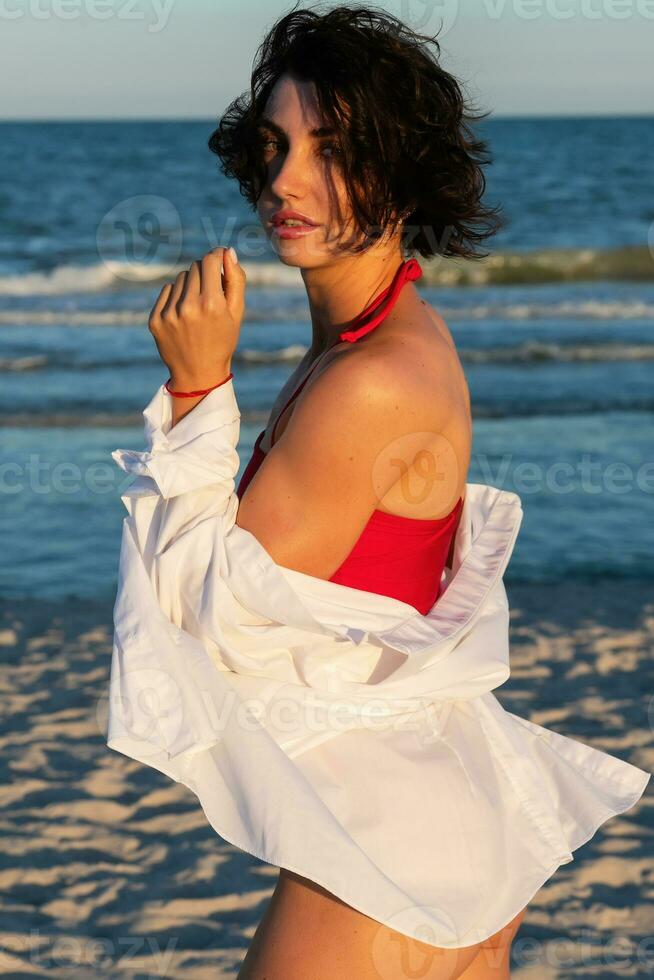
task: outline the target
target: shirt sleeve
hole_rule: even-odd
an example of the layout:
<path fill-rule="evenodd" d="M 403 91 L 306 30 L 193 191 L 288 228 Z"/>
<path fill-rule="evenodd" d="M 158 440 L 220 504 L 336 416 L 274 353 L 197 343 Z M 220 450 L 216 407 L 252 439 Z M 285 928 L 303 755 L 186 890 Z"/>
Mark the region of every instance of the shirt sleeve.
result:
<path fill-rule="evenodd" d="M 238 499 L 235 493 L 235 479 L 239 466 L 237 447 L 240 431 L 240 413 L 231 379 L 209 393 L 172 428 L 172 397 L 162 384 L 143 411 L 146 447 L 143 451 L 116 449 L 111 454 L 118 467 L 135 478 L 120 496 L 130 516 L 133 535 L 148 568 L 155 555 L 162 554 L 175 539 L 208 518 L 222 517 L 224 533 L 234 524 L 238 507 Z"/>
<path fill-rule="evenodd" d="M 154 482 L 157 492 L 167 499 L 189 491 L 209 486 L 229 486 L 238 467 L 239 460 L 236 450 L 240 427 L 240 414 L 231 379 L 207 395 L 172 428 L 172 397 L 162 384 L 143 412 L 147 450 L 143 452 L 120 449 L 113 450 L 112 456 L 118 465 L 126 472 L 145 477 Z M 137 486 L 138 492 L 148 487 L 149 483 L 142 483 Z"/>

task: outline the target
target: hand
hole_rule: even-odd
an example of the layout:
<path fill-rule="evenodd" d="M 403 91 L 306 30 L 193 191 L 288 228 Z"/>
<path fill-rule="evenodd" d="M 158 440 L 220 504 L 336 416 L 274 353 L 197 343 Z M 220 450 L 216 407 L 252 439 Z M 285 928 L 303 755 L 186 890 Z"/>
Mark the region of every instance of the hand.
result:
<path fill-rule="evenodd" d="M 173 390 L 200 389 L 210 387 L 225 378 L 231 369 L 231 359 L 237 345 L 245 307 L 245 288 L 246 276 L 242 267 L 224 247 L 218 247 L 207 253 L 201 260 L 193 262 L 188 271 L 180 272 L 173 284 L 167 283 L 161 291 L 150 314 L 148 325 L 157 346 L 160 357 L 168 369 Z"/>

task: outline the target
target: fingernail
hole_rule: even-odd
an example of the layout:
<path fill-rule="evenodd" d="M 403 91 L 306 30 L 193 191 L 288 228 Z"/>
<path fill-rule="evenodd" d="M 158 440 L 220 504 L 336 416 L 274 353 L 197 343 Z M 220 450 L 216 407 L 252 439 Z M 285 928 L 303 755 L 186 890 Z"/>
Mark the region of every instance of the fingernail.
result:
<path fill-rule="evenodd" d="M 228 251 L 231 257 L 234 262 L 238 262 L 237 254 L 234 248 L 230 247 Z"/>

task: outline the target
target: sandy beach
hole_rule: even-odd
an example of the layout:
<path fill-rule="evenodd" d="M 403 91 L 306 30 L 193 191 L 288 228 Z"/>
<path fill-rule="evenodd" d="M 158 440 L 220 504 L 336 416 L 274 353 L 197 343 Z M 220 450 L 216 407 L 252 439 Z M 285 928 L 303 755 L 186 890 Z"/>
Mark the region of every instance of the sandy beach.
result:
<path fill-rule="evenodd" d="M 112 606 L 102 602 L 15 600 L 0 603 L 3 765 L 2 793 L 3 855 L 0 876 L 0 970 L 1 976 L 234 978 L 279 872 L 221 840 L 209 826 L 195 797 L 186 787 L 105 747 L 106 695 L 112 640 Z M 604 582 L 591 585 L 506 586 L 511 606 L 512 677 L 496 694 L 508 710 L 652 771 L 654 603 L 648 581 Z M 632 811 L 608 821 L 534 897 L 513 948 L 513 976 L 519 978 L 648 977 L 654 969 L 654 822 L 650 787 Z"/>

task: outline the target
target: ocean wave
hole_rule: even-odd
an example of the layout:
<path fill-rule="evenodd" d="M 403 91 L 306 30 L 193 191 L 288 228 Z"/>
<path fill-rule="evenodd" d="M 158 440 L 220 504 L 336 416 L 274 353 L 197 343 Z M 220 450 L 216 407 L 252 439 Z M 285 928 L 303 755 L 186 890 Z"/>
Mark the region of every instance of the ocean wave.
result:
<path fill-rule="evenodd" d="M 23 372 L 56 369 L 74 371 L 85 371 L 115 367 L 128 368 L 147 365 L 153 367 L 160 363 L 156 353 L 141 355 L 128 352 L 121 358 L 96 359 L 86 358 L 75 360 L 65 351 L 55 351 L 49 354 L 45 354 L 9 357 L 0 357 L 0 372 Z M 233 358 L 234 362 L 239 362 L 250 365 L 295 362 L 299 362 L 308 349 L 302 345 L 289 345 L 285 347 L 266 351 L 245 348 L 236 352 Z"/>
<path fill-rule="evenodd" d="M 553 342 L 529 341 L 524 344 L 484 349 L 459 349 L 460 360 L 465 364 L 533 364 L 548 363 L 654 361 L 654 344 L 590 343 L 565 345 Z M 25 372 L 52 369 L 87 371 L 114 367 L 129 368 L 148 365 L 153 367 L 159 363 L 156 354 L 139 356 L 132 353 L 125 354 L 124 358 L 71 360 L 65 352 L 57 352 L 47 355 L 0 357 L 0 372 Z M 306 346 L 295 344 L 271 350 L 260 350 L 244 348 L 235 353 L 233 361 L 249 366 L 294 363 L 298 363 L 308 350 Z"/>
<path fill-rule="evenodd" d="M 32 356 L 28 356 L 9 358 L 11 357 L 0 357 L 0 371 L 17 372 L 24 372 L 43 369 L 48 366 L 48 359 L 46 355 L 36 355 Z"/>
<path fill-rule="evenodd" d="M 155 287 L 173 281 L 177 274 L 189 268 L 190 262 L 173 265 L 142 263 L 121 264 L 116 262 L 102 262 L 85 265 L 67 265 L 58 266 L 49 271 L 33 271 L 0 277 L 0 296 L 56 295 L 98 293 L 127 290 L 149 286 Z M 249 286 L 303 287 L 299 269 L 274 262 L 243 262 Z"/>
<path fill-rule="evenodd" d="M 571 248 L 538 249 L 520 252 L 497 252 L 478 260 L 467 260 L 439 257 L 429 260 L 420 260 L 423 267 L 423 284 L 452 286 L 506 285 L 615 280 L 620 281 L 654 281 L 654 255 L 646 245 L 630 245 L 611 249 Z"/>
<path fill-rule="evenodd" d="M 548 303 L 512 303 L 502 304 L 490 303 L 450 306 L 437 303 L 435 307 L 438 313 L 456 329 L 456 324 L 468 320 L 500 320 L 529 321 L 541 319 L 562 320 L 586 319 L 591 320 L 654 320 L 654 304 L 639 300 L 601 300 L 597 299 Z M 111 327 L 138 326 L 147 329 L 147 314 L 140 310 L 107 310 L 101 311 L 22 309 L 0 311 L 0 326 L 68 326 L 72 327 L 101 326 Z M 250 309 L 246 311 L 244 323 L 286 323 L 308 321 L 307 309 L 291 309 L 279 306 L 268 307 L 264 310 Z"/>
<path fill-rule="evenodd" d="M 117 265 L 101 262 L 85 265 L 67 265 L 58 266 L 49 271 L 33 271 L 5 276 L 0 276 L 0 295 L 11 296 L 56 295 L 96 293 L 141 287 L 163 283 L 174 277 L 181 268 L 174 270 L 163 264 L 159 266 L 146 263 L 136 263 L 125 266 L 122 275 Z"/>
<path fill-rule="evenodd" d="M 146 329 L 148 316 L 143 311 L 119 310 L 96 311 L 70 310 L 28 310 L 22 309 L 13 311 L 4 310 L 0 312 L 0 325 L 13 326 L 100 326 L 126 326 L 141 325 Z"/>
<path fill-rule="evenodd" d="M 245 363 L 267 363 L 291 362 L 300 361 L 302 357 L 306 354 L 308 347 L 304 345 L 297 344 L 293 344 L 285 347 L 269 350 L 260 350 L 244 348 L 236 351 L 233 359 L 236 361 L 241 361 Z"/>
<path fill-rule="evenodd" d="M 575 282 L 591 280 L 654 281 L 654 257 L 647 246 L 634 245 L 608 249 L 579 248 L 557 249 L 540 249 L 524 252 L 497 252 L 484 258 L 474 260 L 437 256 L 430 259 L 419 258 L 423 272 L 422 285 L 467 286 L 498 284 L 529 284 L 549 282 Z M 85 265 L 61 265 L 47 272 L 33 271 L 0 277 L 0 296 L 58 295 L 84 293 L 98 293 L 162 285 L 190 266 L 190 261 L 172 266 L 166 264 L 101 262 Z M 300 270 L 277 261 L 246 261 L 242 261 L 249 287 L 303 288 Z"/>
<path fill-rule="evenodd" d="M 471 349 L 458 349 L 462 362 L 475 364 L 498 363 L 509 364 L 513 363 L 574 362 L 599 362 L 646 361 L 654 359 L 654 344 L 592 343 L 565 345 L 553 342 L 530 341 L 519 345 L 491 348 L 481 350 Z"/>
<path fill-rule="evenodd" d="M 526 303 L 496 304 L 490 303 L 452 307 L 436 304 L 436 309 L 443 317 L 450 318 L 454 321 L 470 319 L 478 320 L 491 319 L 533 320 L 538 319 L 590 319 L 611 320 L 654 319 L 654 305 L 640 300 L 596 300 L 563 301 L 552 303 Z"/>
<path fill-rule="evenodd" d="M 654 398 L 608 398 L 604 400 L 583 398 L 562 400 L 545 404 L 518 400 L 509 405 L 500 405 L 473 403 L 472 410 L 473 420 L 499 420 L 566 416 L 605 415 L 609 413 L 654 413 Z M 126 412 L 100 411 L 91 408 L 87 411 L 81 408 L 75 411 L 2 412 L 0 428 L 103 428 L 124 427 L 142 430 L 143 424 L 142 411 Z M 241 415 L 241 425 L 266 425 L 270 413 L 261 410 L 242 410 Z"/>
<path fill-rule="evenodd" d="M 617 398 L 608 396 L 604 399 L 596 399 L 582 396 L 574 399 L 553 401 L 544 403 L 516 400 L 509 405 L 498 405 L 478 403 L 472 405 L 473 420 L 484 419 L 508 419 L 567 416 L 602 415 L 612 412 L 649 413 L 654 412 L 654 398 L 646 397 L 629 398 L 631 397 Z"/>

